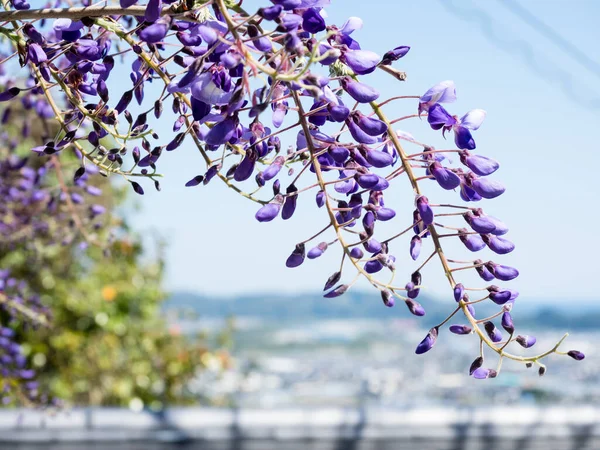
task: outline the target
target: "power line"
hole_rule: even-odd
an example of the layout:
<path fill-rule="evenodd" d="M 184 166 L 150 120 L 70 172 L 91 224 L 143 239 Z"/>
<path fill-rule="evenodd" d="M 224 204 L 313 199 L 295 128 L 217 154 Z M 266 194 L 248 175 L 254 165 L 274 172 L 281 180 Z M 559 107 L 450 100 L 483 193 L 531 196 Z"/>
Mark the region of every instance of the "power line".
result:
<path fill-rule="evenodd" d="M 580 82 L 575 82 L 573 74 L 550 62 L 546 59 L 541 60 L 539 51 L 527 42 L 521 39 L 507 39 L 505 32 L 497 33 L 497 21 L 482 9 L 478 8 L 470 2 L 466 7 L 464 1 L 456 2 L 452 0 L 439 0 L 442 6 L 451 13 L 478 25 L 483 35 L 497 47 L 514 56 L 519 56 L 523 63 L 527 65 L 537 76 L 550 82 L 557 84 L 564 93 L 572 100 L 590 109 L 600 110 L 600 97 L 590 95 L 590 90 L 585 88 Z M 576 89 L 576 85 L 585 89 Z"/>
<path fill-rule="evenodd" d="M 540 20 L 533 14 L 517 3 L 512 0 L 499 0 L 503 5 L 537 31 L 563 50 L 570 56 L 596 75 L 600 77 L 600 64 L 590 58 L 575 45 L 570 42 L 557 33 L 554 29 Z"/>

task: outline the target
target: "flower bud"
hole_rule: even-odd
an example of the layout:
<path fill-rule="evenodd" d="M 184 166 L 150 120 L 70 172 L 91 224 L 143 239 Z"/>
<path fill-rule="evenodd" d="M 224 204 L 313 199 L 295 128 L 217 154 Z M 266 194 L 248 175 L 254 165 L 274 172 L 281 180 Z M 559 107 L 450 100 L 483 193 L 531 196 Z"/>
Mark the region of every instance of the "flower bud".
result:
<path fill-rule="evenodd" d="M 428 198 L 422 195 L 416 198 L 416 206 L 419 214 L 425 226 L 428 226 L 432 224 L 434 219 L 434 215 L 433 211 L 429 205 Z"/>
<path fill-rule="evenodd" d="M 334 289 L 328 293 L 324 294 L 325 299 L 326 298 L 334 298 L 343 295 L 347 290 L 349 286 L 344 284 L 338 286 Z"/>
<path fill-rule="evenodd" d="M 482 260 L 479 259 L 474 261 L 474 263 L 476 266 L 475 268 L 479 276 L 486 281 L 490 281 L 494 279 L 495 278 L 493 273 L 488 270 L 488 267 L 484 264 Z"/>
<path fill-rule="evenodd" d="M 393 62 L 396 61 L 406 55 L 411 48 L 408 46 L 399 46 L 385 53 L 380 63 L 382 65 L 389 65 Z"/>
<path fill-rule="evenodd" d="M 429 332 L 423 340 L 419 344 L 416 349 L 415 354 L 422 354 L 428 352 L 435 345 L 438 335 L 438 328 L 434 326 Z"/>
<path fill-rule="evenodd" d="M 472 363 L 469 370 L 469 375 L 473 375 L 474 371 L 481 367 L 484 361 L 483 357 L 479 356 L 481 357 L 477 357 Z"/>
<path fill-rule="evenodd" d="M 466 234 L 468 233 L 467 229 L 463 228 L 458 231 L 460 241 L 472 252 L 477 252 L 485 248 L 485 243 L 482 238 L 478 235 L 472 234 Z"/>
<path fill-rule="evenodd" d="M 475 178 L 471 183 L 472 188 L 482 197 L 487 199 L 491 199 L 495 198 L 499 196 L 505 192 L 505 187 L 500 183 L 496 181 L 485 178 Z"/>
<path fill-rule="evenodd" d="M 480 176 L 486 176 L 491 174 L 495 172 L 499 167 L 499 163 L 492 159 L 484 156 L 478 155 L 474 155 L 465 150 L 460 153 L 460 159 L 462 164 L 466 165 L 470 169 L 476 174 Z"/>
<path fill-rule="evenodd" d="M 501 324 L 504 329 L 510 334 L 512 335 L 513 334 L 515 330 L 513 320 L 511 314 L 508 312 L 504 312 L 502 315 Z"/>
<path fill-rule="evenodd" d="M 454 295 L 455 300 L 458 302 L 463 298 L 464 294 L 464 285 L 461 283 L 457 283 L 453 289 Z"/>
<path fill-rule="evenodd" d="M 488 321 L 484 323 L 484 327 L 486 332 L 491 340 L 496 343 L 502 341 L 502 333 L 495 326 L 491 321 Z"/>
<path fill-rule="evenodd" d="M 405 300 L 406 305 L 411 313 L 412 314 L 416 316 L 421 317 L 425 315 L 426 314 L 424 309 L 421 304 L 409 298 Z"/>
<path fill-rule="evenodd" d="M 276 201 L 267 204 L 260 208 L 257 212 L 255 216 L 256 220 L 260 222 L 268 222 L 273 220 L 278 215 L 281 208 L 281 202 Z M 192 182 L 190 181 L 188 184 Z"/>
<path fill-rule="evenodd" d="M 486 216 L 482 215 L 478 216 L 469 211 L 462 216 L 475 232 L 484 234 L 491 233 L 496 229 L 496 225 Z"/>
<path fill-rule="evenodd" d="M 536 339 L 534 336 L 522 335 L 518 335 L 516 339 L 516 342 L 520 345 L 525 348 L 529 348 L 536 344 Z"/>
<path fill-rule="evenodd" d="M 469 326 L 463 325 L 452 325 L 449 327 L 449 331 L 455 334 L 460 335 L 464 335 L 469 334 L 473 331 L 472 330 Z"/>
<path fill-rule="evenodd" d="M 509 281 L 519 276 L 519 271 L 516 269 L 508 266 L 502 265 L 497 264 L 491 261 L 490 261 L 484 265 L 493 275 L 496 278 L 503 281 Z"/>
<path fill-rule="evenodd" d="M 355 81 L 348 77 L 342 78 L 342 86 L 345 91 L 355 100 L 360 103 L 368 103 L 376 100 L 379 96 L 379 92 L 375 89 L 365 84 Z"/>
<path fill-rule="evenodd" d="M 473 377 L 477 379 L 481 379 L 494 378 L 498 375 L 496 370 L 483 368 L 479 368 L 475 370 L 474 370 L 472 374 Z"/>
<path fill-rule="evenodd" d="M 437 161 L 429 166 L 429 170 L 436 180 L 441 187 L 446 190 L 452 190 L 456 188 L 460 185 L 461 181 L 460 177 L 450 169 L 444 167 Z"/>
<path fill-rule="evenodd" d="M 516 246 L 512 242 L 497 236 L 490 234 L 485 234 L 481 236 L 486 245 L 493 251 L 498 254 L 506 254 L 512 252 Z"/>
<path fill-rule="evenodd" d="M 321 190 L 317 192 L 316 197 L 316 203 L 319 208 L 321 208 L 325 203 L 325 192 Z"/>
<path fill-rule="evenodd" d="M 307 253 L 307 257 L 310 259 L 315 259 L 319 257 L 327 250 L 328 246 L 326 242 L 322 242 L 317 245 L 317 246 L 313 248 Z"/>
<path fill-rule="evenodd" d="M 567 355 L 576 360 L 579 361 L 583 360 L 585 357 L 584 353 L 581 352 L 576 350 L 571 350 L 567 352 Z"/>
<path fill-rule="evenodd" d="M 381 290 L 381 295 L 384 305 L 388 307 L 393 307 L 395 303 L 395 300 L 392 293 L 389 290 L 385 289 L 386 290 Z"/>
<path fill-rule="evenodd" d="M 416 261 L 418 258 L 420 254 L 422 240 L 421 239 L 418 235 L 414 235 L 410 242 L 410 254 L 412 259 Z"/>
<path fill-rule="evenodd" d="M 329 289 L 335 285 L 341 278 L 341 272 L 339 271 L 331 275 L 326 282 L 326 283 L 323 289 L 325 291 Z"/>
<path fill-rule="evenodd" d="M 420 292 L 420 288 L 415 288 L 415 284 L 411 281 L 412 282 L 407 283 L 405 287 L 406 291 L 407 291 L 407 295 L 409 298 L 413 299 L 417 298 Z"/>
<path fill-rule="evenodd" d="M 286 190 L 286 195 L 284 203 L 282 209 L 282 219 L 287 220 L 291 218 L 295 212 L 298 195 L 297 194 L 298 189 L 293 185 L 288 186 Z"/>
<path fill-rule="evenodd" d="M 292 253 L 288 258 L 285 265 L 289 268 L 294 268 L 300 266 L 304 262 L 305 254 L 305 245 L 302 243 L 296 245 L 296 247 Z"/>
<path fill-rule="evenodd" d="M 350 251 L 350 256 L 355 259 L 361 259 L 364 255 L 363 251 L 359 248 L 357 247 L 353 247 Z"/>

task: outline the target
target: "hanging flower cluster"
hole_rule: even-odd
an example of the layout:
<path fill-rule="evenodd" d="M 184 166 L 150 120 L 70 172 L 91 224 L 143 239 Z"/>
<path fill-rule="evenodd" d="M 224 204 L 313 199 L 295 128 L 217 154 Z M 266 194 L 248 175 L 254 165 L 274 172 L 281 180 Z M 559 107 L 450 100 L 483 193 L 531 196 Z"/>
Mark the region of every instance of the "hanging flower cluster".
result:
<path fill-rule="evenodd" d="M 407 75 L 392 65 L 409 53 L 409 46 L 397 46 L 381 56 L 363 48 L 356 39 L 363 20 L 353 16 L 340 26 L 328 23 L 323 9 L 330 0 L 274 0 L 251 14 L 231 0 L 120 1 L 120 5 L 74 8 L 65 3 L 63 9 L 33 10 L 25 1 L 12 1 L 13 10 L 0 13 L 6 67 L 14 59 L 27 70 L 27 80 L 5 76 L 0 101 L 10 104 L 19 101 L 59 124 L 57 135 L 37 143 L 31 151 L 60 162 L 65 152 L 75 153 L 80 163 L 74 173 L 76 181 L 97 169 L 101 174 L 121 176 L 141 195 L 149 179 L 159 189 L 158 168 L 168 152 L 195 146 L 206 166 L 186 186 L 206 185 L 216 178 L 257 205 L 255 219 L 261 222 L 292 219 L 299 201 L 313 201 L 326 212 L 324 228 L 295 246 L 285 264 L 292 269 L 336 247 L 341 250 L 341 266 L 325 283 L 324 296 L 330 299 L 344 294 L 362 275 L 381 293 L 382 301 L 389 308 L 402 301 L 415 316 L 424 316 L 425 310 L 417 301 L 423 283 L 421 271 L 426 264 L 438 259 L 453 291 L 453 312 L 418 344 L 416 354 L 426 353 L 434 346 L 443 326 L 461 312 L 467 324 L 449 326 L 451 333 L 477 336 L 482 350 L 468 372 L 476 378 L 495 378 L 505 357 L 546 371 L 540 359 L 557 352 L 564 338 L 549 350 L 533 356 L 520 356 L 507 351 L 512 343 L 528 348 L 535 344 L 535 337 L 516 334 L 511 313 L 519 292 L 501 285 L 520 275 L 516 267 L 472 257 L 461 261 L 448 258 L 441 244 L 448 239 L 459 239 L 470 253 L 488 249 L 500 256 L 511 252 L 515 245 L 505 237 L 508 227 L 479 206 L 503 193 L 506 188 L 493 177 L 500 164 L 477 151 L 474 135 L 487 113 L 480 109 L 453 116 L 444 106 L 457 100 L 454 82 L 444 81 L 420 95 L 399 95 L 383 100 L 368 76 L 378 70 L 401 82 Z M 455 148 L 438 150 L 395 128 L 399 122 L 420 117 L 444 136 L 452 131 Z M 385 200 L 395 178 L 407 177 L 414 193 L 414 207 L 392 208 Z M 460 197 L 460 204 L 436 204 L 423 191 L 434 183 Z M 416 269 L 404 274 L 395 264 L 401 251 L 417 262 L 425 248 L 431 252 Z M 488 284 L 484 287 L 465 286 L 456 278 L 463 270 L 473 270 Z M 390 118 L 386 107 L 401 101 L 414 103 L 412 115 Z M 173 118 L 173 135 L 160 138 L 150 124 L 157 119 Z M 501 309 L 490 317 L 476 318 L 475 303 L 490 301 Z M 484 347 L 498 356 L 496 369 L 485 368 Z M 398 231 L 389 237 L 379 233 L 380 223 L 392 221 Z M 346 267 L 353 267 L 358 275 L 351 282 L 341 282 Z M 409 248 L 398 248 L 398 237 L 412 234 Z M 91 218 L 103 211 L 92 203 L 88 208 Z M 70 203 L 83 203 L 83 197 L 71 192 Z M 454 153 L 461 166 L 452 166 L 448 157 Z M 122 67 L 129 67 L 129 80 L 122 80 Z M 584 355 L 573 350 L 567 354 L 580 361 Z M 448 222 L 463 217 L 465 223 L 454 227 Z M 470 294 L 482 291 L 486 296 L 472 300 Z M 379 276 L 388 272 L 392 281 L 382 281 Z M 150 86 L 159 95 L 145 95 Z M 405 277 L 399 285 L 392 282 L 398 277 Z M 81 235 L 89 224 L 80 223 Z M 416 148 L 411 155 L 404 146 Z"/>

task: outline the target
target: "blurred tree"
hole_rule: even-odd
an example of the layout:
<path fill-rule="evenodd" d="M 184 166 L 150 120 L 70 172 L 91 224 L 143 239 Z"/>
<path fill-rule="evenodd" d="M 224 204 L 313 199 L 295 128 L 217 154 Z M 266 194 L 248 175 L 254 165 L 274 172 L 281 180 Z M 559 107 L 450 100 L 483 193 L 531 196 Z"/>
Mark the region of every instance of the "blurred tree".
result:
<path fill-rule="evenodd" d="M 35 212 L 36 220 L 47 225 L 51 232 L 46 233 L 25 225 L 0 242 L 0 266 L 18 280 L 26 280 L 28 289 L 36 294 L 53 317 L 39 321 L 48 325 L 31 328 L 25 320 L 0 309 L 0 324 L 7 324 L 19 334 L 23 352 L 37 373 L 35 386 L 38 392 L 78 405 L 113 405 L 159 409 L 165 404 L 187 404 L 198 400 L 185 388 L 197 371 L 208 366 L 217 370 L 230 364 L 226 350 L 210 351 L 207 336 L 186 336 L 175 326 L 168 323 L 161 307 L 167 295 L 162 287 L 163 263 L 159 256 L 153 260 L 144 253 L 141 242 L 119 217 L 118 206 L 125 200 L 126 189 L 115 185 L 92 171 L 73 183 L 54 176 L 44 178 L 39 188 L 60 198 L 61 213 L 44 209 Z M 14 143 L 14 130 L 7 126 L 0 147 L 0 154 L 9 155 L 8 146 L 21 145 L 28 162 L 13 175 L 18 177 L 28 170 L 37 170 L 51 162 L 51 156 L 31 154 L 28 138 Z M 89 205 L 73 201 L 65 202 L 65 196 L 89 195 L 91 191 L 95 204 L 105 208 L 105 212 L 94 219 L 93 233 L 82 237 L 76 222 L 87 216 Z M 63 156 L 59 164 L 70 173 L 80 164 L 75 155 Z M 62 241 L 56 241 L 56 230 L 69 230 Z M 215 341 L 221 346 L 227 341 L 226 332 Z M 52 134 L 52 130 L 31 130 L 34 139 L 36 133 Z M 17 107 L 11 114 L 28 114 L 32 113 Z M 3 216 L 3 223 L 9 223 L 8 213 Z"/>

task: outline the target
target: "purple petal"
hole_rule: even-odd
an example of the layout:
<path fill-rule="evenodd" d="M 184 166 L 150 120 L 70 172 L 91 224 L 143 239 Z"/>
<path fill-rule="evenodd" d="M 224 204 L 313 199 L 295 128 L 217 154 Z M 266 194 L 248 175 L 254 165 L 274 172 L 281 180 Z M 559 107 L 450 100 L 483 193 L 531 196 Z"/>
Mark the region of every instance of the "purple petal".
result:
<path fill-rule="evenodd" d="M 450 103 L 456 101 L 456 91 L 454 83 L 455 82 L 447 80 L 435 85 L 431 88 L 420 98 L 420 103 L 424 106 L 420 109 L 427 111 L 429 107 L 437 103 Z"/>
<path fill-rule="evenodd" d="M 376 100 L 379 96 L 379 92 L 375 89 L 365 84 L 347 79 L 342 79 L 342 85 L 345 91 L 355 100 L 360 103 L 368 103 Z"/>
<path fill-rule="evenodd" d="M 445 110 L 441 104 L 436 103 L 429 109 L 428 118 L 428 122 L 434 130 L 438 130 L 444 127 L 453 127 L 456 123 L 456 119 Z"/>
<path fill-rule="evenodd" d="M 484 241 L 488 246 L 491 250 L 498 254 L 506 254 L 512 252 L 516 246 L 512 242 L 497 236 L 491 235 L 484 235 L 483 238 Z"/>
<path fill-rule="evenodd" d="M 486 116 L 486 111 L 480 109 L 476 109 L 468 112 L 459 120 L 462 126 L 471 130 L 477 130 L 481 125 Z"/>
<path fill-rule="evenodd" d="M 162 7 L 162 0 L 149 0 L 146 8 L 145 15 L 145 20 L 148 22 L 155 22 L 160 16 L 161 11 Z"/>
<path fill-rule="evenodd" d="M 415 354 L 422 354 L 428 352 L 435 344 L 437 339 L 438 333 L 437 328 L 432 328 L 427 335 L 419 344 L 416 349 Z"/>
<path fill-rule="evenodd" d="M 305 11 L 302 16 L 302 28 L 306 31 L 310 33 L 317 33 L 326 30 L 326 24 L 324 19 L 321 15 L 318 9 L 310 8 Z"/>
<path fill-rule="evenodd" d="M 421 248 L 422 240 L 418 235 L 416 235 L 411 239 L 410 244 L 410 254 L 412 259 L 416 261 L 419 257 Z"/>
<path fill-rule="evenodd" d="M 516 342 L 520 345 L 525 348 L 529 348 L 536 344 L 536 339 L 534 336 L 524 335 L 520 335 L 516 337 Z"/>
<path fill-rule="evenodd" d="M 460 177 L 451 170 L 442 166 L 437 161 L 431 165 L 429 169 L 431 173 L 442 188 L 446 190 L 452 190 L 459 186 L 461 182 Z"/>
<path fill-rule="evenodd" d="M 505 187 L 500 183 L 496 181 L 485 178 L 478 178 L 472 181 L 472 188 L 482 197 L 487 199 L 491 199 L 495 198 L 499 196 L 505 192 Z"/>
<path fill-rule="evenodd" d="M 294 268 L 300 266 L 304 262 L 305 254 L 305 248 L 304 244 L 298 244 L 292 253 L 288 258 L 285 265 L 289 268 Z"/>
<path fill-rule="evenodd" d="M 371 51 L 363 50 L 353 50 L 345 53 L 342 57 L 343 60 L 356 74 L 363 75 L 373 72 L 380 61 L 380 56 Z"/>
<path fill-rule="evenodd" d="M 481 176 L 486 176 L 491 174 L 495 172 L 499 167 L 499 163 L 492 159 L 484 156 L 467 154 L 469 155 L 464 157 L 461 154 L 461 161 L 475 173 Z"/>
<path fill-rule="evenodd" d="M 456 146 L 460 149 L 472 150 L 476 148 L 476 145 L 474 140 L 469 129 L 460 125 L 456 125 L 453 129 L 454 129 L 455 142 Z"/>
<path fill-rule="evenodd" d="M 465 325 L 452 325 L 449 327 L 449 331 L 455 334 L 462 335 L 470 334 L 473 330 L 471 328 Z"/>
<path fill-rule="evenodd" d="M 369 150 L 366 154 L 366 160 L 372 165 L 377 168 L 382 168 L 387 167 L 391 165 L 393 161 L 393 156 L 387 153 L 377 150 Z"/>

